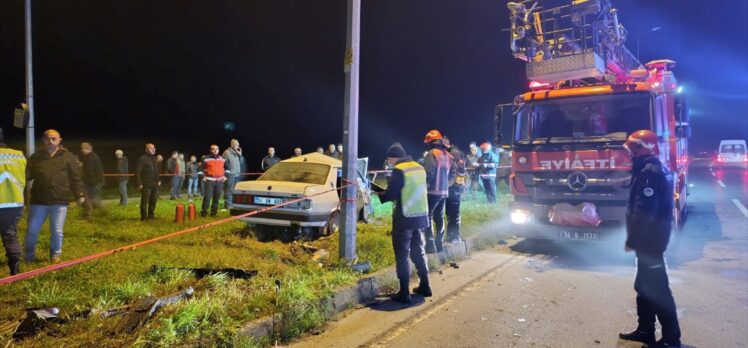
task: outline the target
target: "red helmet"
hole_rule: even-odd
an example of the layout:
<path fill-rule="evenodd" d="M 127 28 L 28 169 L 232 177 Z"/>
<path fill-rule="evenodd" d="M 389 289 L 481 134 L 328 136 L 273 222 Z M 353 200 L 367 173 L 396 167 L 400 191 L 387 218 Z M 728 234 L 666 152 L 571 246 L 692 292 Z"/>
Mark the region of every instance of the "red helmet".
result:
<path fill-rule="evenodd" d="M 424 143 L 428 144 L 429 143 L 436 140 L 442 140 L 443 138 L 441 132 L 435 129 L 433 129 L 426 134 L 424 141 Z"/>
<path fill-rule="evenodd" d="M 485 152 L 489 151 L 491 148 L 491 144 L 489 142 L 485 142 L 480 145 L 481 150 L 483 150 Z"/>
<path fill-rule="evenodd" d="M 624 147 L 635 157 L 649 155 L 659 155 L 658 139 L 657 135 L 653 132 L 649 130 L 639 130 L 632 133 L 625 142 Z"/>

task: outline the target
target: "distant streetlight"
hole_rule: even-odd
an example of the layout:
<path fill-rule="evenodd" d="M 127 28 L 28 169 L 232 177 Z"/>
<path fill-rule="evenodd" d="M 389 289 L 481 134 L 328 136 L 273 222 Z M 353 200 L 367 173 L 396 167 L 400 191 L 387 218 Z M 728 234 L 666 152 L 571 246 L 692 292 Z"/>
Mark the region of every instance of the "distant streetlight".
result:
<path fill-rule="evenodd" d="M 644 35 L 653 32 L 659 31 L 662 28 L 658 26 L 656 27 L 651 28 L 648 30 L 638 34 L 637 37 L 637 60 L 641 61 L 640 60 L 640 38 Z"/>

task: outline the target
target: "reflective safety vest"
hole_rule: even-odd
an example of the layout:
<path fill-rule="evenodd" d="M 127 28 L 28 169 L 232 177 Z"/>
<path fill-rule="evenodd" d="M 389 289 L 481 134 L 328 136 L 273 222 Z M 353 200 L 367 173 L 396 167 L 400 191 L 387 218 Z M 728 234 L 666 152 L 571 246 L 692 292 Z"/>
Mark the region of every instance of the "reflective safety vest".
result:
<path fill-rule="evenodd" d="M 0 147 L 0 208 L 10 208 L 23 207 L 24 203 L 24 189 L 26 182 L 26 159 L 22 152 L 5 147 Z"/>
<path fill-rule="evenodd" d="M 426 173 L 423 167 L 414 161 L 409 161 L 400 163 L 394 166 L 403 173 L 404 180 L 404 184 L 401 192 L 400 199 L 402 207 L 403 216 L 408 217 L 419 217 L 428 215 L 428 205 L 427 190 Z"/>

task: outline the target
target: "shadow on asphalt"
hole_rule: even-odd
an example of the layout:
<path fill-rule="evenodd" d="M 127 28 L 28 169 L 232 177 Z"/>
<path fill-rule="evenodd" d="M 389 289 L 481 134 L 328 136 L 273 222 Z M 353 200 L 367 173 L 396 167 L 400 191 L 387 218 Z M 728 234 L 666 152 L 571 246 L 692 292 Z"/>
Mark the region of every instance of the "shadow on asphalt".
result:
<path fill-rule="evenodd" d="M 549 267 L 558 268 L 566 268 L 580 270 L 598 271 L 602 268 L 611 267 L 632 266 L 634 257 L 632 253 L 625 253 L 623 249 L 624 241 L 623 236 L 609 240 L 603 241 L 567 241 L 545 240 L 531 240 L 525 239 L 510 247 L 512 251 L 530 256 L 540 256 L 544 259 L 553 261 Z M 535 265 L 535 268 L 542 272 L 543 267 Z"/>
<path fill-rule="evenodd" d="M 391 300 L 389 297 L 385 298 L 378 298 L 378 301 L 367 306 L 373 310 L 379 311 L 391 312 L 403 310 L 409 308 L 420 306 L 425 304 L 425 298 L 420 295 L 411 295 L 412 303 L 410 304 L 405 304 Z"/>

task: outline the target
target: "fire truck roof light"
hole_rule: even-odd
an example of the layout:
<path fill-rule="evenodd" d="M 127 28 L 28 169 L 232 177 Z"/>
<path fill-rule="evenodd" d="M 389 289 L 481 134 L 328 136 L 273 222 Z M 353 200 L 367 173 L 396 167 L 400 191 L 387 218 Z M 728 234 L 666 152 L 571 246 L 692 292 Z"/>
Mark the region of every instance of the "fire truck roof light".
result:
<path fill-rule="evenodd" d="M 678 88 L 677 86 L 676 93 L 679 94 L 683 93 L 683 86 L 679 86 Z"/>
<path fill-rule="evenodd" d="M 529 87 L 530 89 L 534 91 L 537 90 L 542 90 L 549 89 L 550 87 L 550 83 L 545 83 L 533 80 L 533 81 L 530 82 Z"/>

